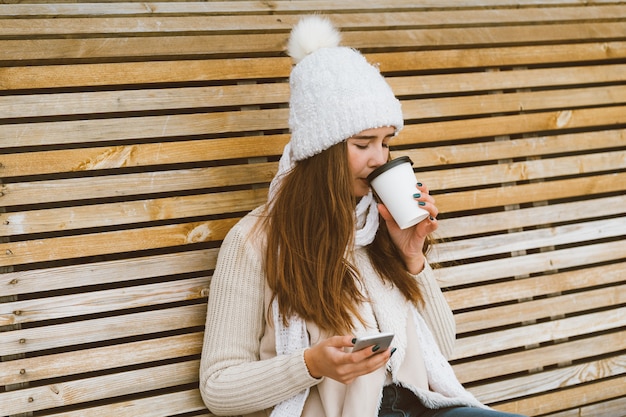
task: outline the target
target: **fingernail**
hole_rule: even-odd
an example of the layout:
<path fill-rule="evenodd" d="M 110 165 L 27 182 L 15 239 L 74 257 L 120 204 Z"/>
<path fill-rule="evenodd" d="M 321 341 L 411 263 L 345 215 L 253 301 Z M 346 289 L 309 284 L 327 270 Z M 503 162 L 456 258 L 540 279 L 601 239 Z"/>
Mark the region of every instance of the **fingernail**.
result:
<path fill-rule="evenodd" d="M 430 216 L 430 221 L 434 221 L 436 219 L 434 217 Z"/>
<path fill-rule="evenodd" d="M 415 193 L 417 194 L 413 194 L 414 199 L 415 198 L 417 198 L 421 197 L 421 194 L 420 193 Z"/>
<path fill-rule="evenodd" d="M 421 201 L 417 203 L 421 206 L 425 206 L 426 204 L 426 202 Z"/>
<path fill-rule="evenodd" d="M 354 338 L 351 340 L 352 344 L 355 344 L 357 339 L 355 338 Z"/>
<path fill-rule="evenodd" d="M 421 186 L 420 187 L 423 185 L 420 181 L 419 183 L 418 181 L 417 186 Z"/>
<path fill-rule="evenodd" d="M 375 352 L 379 350 L 380 348 L 380 346 L 379 345 L 375 345 L 372 349 L 372 352 Z"/>
<path fill-rule="evenodd" d="M 396 351 L 398 349 L 394 347 L 394 349 L 393 347 L 390 353 L 390 357 L 393 356 L 393 355 Z"/>

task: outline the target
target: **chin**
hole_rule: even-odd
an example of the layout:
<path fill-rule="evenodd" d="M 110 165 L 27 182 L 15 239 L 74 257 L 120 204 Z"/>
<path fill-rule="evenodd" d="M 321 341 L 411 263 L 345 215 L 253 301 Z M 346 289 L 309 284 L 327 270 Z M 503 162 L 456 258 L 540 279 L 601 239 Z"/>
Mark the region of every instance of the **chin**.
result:
<path fill-rule="evenodd" d="M 353 183 L 353 195 L 358 199 L 359 199 L 367 195 L 370 191 L 370 187 L 369 182 L 363 179 L 357 178 Z"/>
<path fill-rule="evenodd" d="M 361 198 L 365 196 L 369 193 L 369 187 L 355 187 L 354 194 L 356 198 Z"/>

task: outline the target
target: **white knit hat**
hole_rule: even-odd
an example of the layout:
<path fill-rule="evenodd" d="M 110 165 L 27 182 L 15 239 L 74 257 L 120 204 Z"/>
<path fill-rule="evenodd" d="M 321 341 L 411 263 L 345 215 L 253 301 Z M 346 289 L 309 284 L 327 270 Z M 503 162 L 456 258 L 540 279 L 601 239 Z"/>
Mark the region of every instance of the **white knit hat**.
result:
<path fill-rule="evenodd" d="M 396 127 L 396 133 L 403 128 L 403 118 L 400 103 L 377 68 L 368 63 L 359 52 L 351 48 L 339 46 L 340 36 L 338 32 L 328 20 L 318 16 L 308 16 L 299 21 L 293 29 L 289 40 L 288 52 L 296 64 L 292 70 L 290 80 L 291 89 L 289 123 L 291 131 L 291 157 L 296 161 L 308 158 L 364 130 L 386 126 Z"/>

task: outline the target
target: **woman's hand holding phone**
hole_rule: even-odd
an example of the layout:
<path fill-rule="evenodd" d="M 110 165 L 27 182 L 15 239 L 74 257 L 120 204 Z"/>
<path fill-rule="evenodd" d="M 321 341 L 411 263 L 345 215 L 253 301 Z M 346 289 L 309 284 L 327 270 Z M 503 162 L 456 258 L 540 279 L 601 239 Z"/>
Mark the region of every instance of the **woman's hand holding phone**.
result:
<path fill-rule="evenodd" d="M 360 343 L 358 339 L 353 342 L 353 336 L 334 336 L 322 341 L 304 352 L 304 360 L 311 376 L 316 378 L 327 377 L 348 385 L 358 377 L 372 372 L 386 365 L 391 353 L 388 347 L 393 335 L 386 335 L 377 343 L 373 343 L 371 338 Z M 354 347 L 358 347 L 357 342 L 361 345 L 371 346 L 372 349 L 362 348 L 354 352 Z M 346 352 L 345 348 L 353 348 L 353 352 Z M 378 349 L 373 349 L 378 345 Z"/>

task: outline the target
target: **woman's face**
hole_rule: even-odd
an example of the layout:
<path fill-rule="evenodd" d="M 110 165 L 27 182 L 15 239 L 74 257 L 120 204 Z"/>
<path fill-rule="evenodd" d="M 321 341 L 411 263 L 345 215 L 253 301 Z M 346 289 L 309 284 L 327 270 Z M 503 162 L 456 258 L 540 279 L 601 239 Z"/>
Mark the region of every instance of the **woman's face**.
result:
<path fill-rule="evenodd" d="M 347 139 L 348 161 L 353 183 L 353 192 L 356 198 L 362 197 L 368 194 L 370 186 L 367 177 L 373 170 L 387 162 L 389 155 L 389 142 L 395 133 L 395 128 L 390 126 L 378 128 L 367 129 Z"/>

